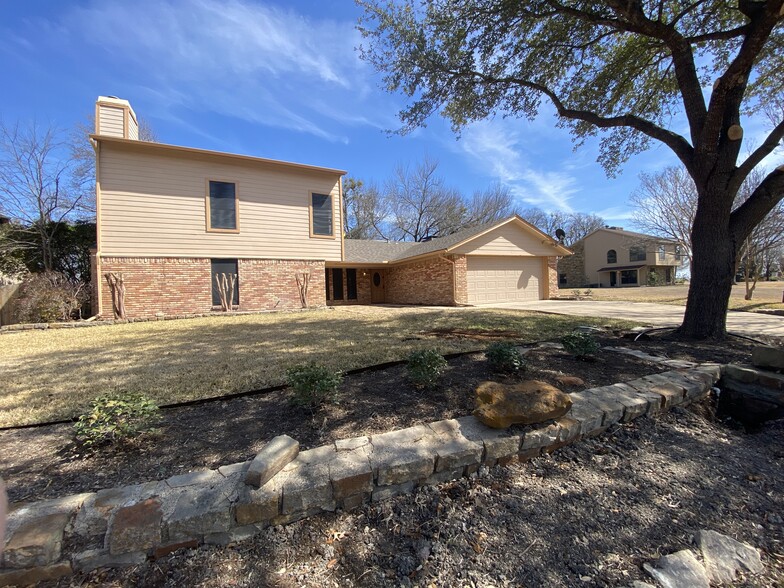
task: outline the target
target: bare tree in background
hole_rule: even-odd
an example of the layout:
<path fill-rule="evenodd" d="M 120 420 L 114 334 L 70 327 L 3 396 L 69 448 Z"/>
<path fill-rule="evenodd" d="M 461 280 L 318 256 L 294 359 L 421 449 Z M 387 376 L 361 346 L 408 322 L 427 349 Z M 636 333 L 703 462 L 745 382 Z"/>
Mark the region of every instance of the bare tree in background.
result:
<path fill-rule="evenodd" d="M 663 169 L 661 172 L 648 174 L 644 173 L 640 174 L 640 185 L 630 198 L 630 203 L 635 209 L 632 216 L 633 224 L 643 232 L 676 241 L 680 244 L 682 253 L 690 265 L 692 257 L 691 229 L 696 211 L 697 191 L 694 182 L 686 170 L 679 166 L 672 166 Z"/>
<path fill-rule="evenodd" d="M 484 190 L 475 192 L 466 205 L 465 217 L 461 223 L 463 227 L 474 226 L 498 222 L 514 215 L 513 199 L 510 190 L 497 183 Z"/>
<path fill-rule="evenodd" d="M 349 176 L 343 183 L 343 206 L 344 234 L 347 239 L 387 239 L 386 235 L 385 220 L 390 212 L 388 202 L 382 195 L 375 184 L 366 184 L 361 180 Z"/>
<path fill-rule="evenodd" d="M 451 234 L 463 227 L 462 223 L 466 210 L 461 194 L 455 189 L 447 187 L 445 180 L 436 173 L 438 165 L 437 160 L 426 158 L 414 167 L 398 165 L 386 186 L 385 194 L 391 214 L 391 236 L 398 240 L 422 241 L 427 239 Z"/>
<path fill-rule="evenodd" d="M 39 247 L 44 271 L 51 271 L 53 267 L 52 242 L 62 223 L 78 213 L 85 195 L 78 178 L 74 178 L 75 162 L 67 154 L 67 146 L 63 141 L 58 130 L 54 126 L 42 127 L 34 123 L 26 126 L 17 123 L 13 127 L 0 124 L 0 191 L 2 212 L 28 227 L 37 237 L 25 246 Z"/>
<path fill-rule="evenodd" d="M 522 218 L 543 232 L 555 238 L 556 230 L 561 229 L 565 232 L 564 245 L 569 247 L 592 232 L 605 226 L 605 220 L 597 215 L 584 213 L 568 213 L 559 211 L 551 212 L 545 212 L 538 208 L 530 208 L 519 213 Z"/>

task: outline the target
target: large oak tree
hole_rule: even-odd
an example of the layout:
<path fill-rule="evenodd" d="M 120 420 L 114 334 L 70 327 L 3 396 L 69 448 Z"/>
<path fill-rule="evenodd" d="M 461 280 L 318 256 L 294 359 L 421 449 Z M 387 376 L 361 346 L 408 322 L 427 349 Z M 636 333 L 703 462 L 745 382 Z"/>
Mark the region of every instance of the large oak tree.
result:
<path fill-rule="evenodd" d="M 370 0 L 358 2 L 365 10 L 359 26 L 367 42 L 360 54 L 384 74 L 388 90 L 405 92 L 411 102 L 401 113 L 403 133 L 423 125 L 436 111 L 446 116 L 457 130 L 471 122 L 497 114 L 535 118 L 543 101 L 549 101 L 556 109 L 560 125 L 570 129 L 578 143 L 602 131 L 600 162 L 611 175 L 630 157 L 657 141 L 667 145 L 678 157 L 697 186 L 698 204 L 692 229 L 692 279 L 681 334 L 695 338 L 722 338 L 726 331 L 726 315 L 738 250 L 752 230 L 784 196 L 784 166 L 768 173 L 744 203 L 733 211 L 733 203 L 744 180 L 784 138 L 784 114 L 774 105 L 781 104 L 784 91 L 784 0 L 684 0 L 676 1 L 610 0 L 602 3 L 570 0 L 443 0 L 391 2 Z M 761 112 L 773 113 L 773 124 L 766 138 L 747 156 L 740 158 L 743 129 L 753 119 L 765 120 Z"/>

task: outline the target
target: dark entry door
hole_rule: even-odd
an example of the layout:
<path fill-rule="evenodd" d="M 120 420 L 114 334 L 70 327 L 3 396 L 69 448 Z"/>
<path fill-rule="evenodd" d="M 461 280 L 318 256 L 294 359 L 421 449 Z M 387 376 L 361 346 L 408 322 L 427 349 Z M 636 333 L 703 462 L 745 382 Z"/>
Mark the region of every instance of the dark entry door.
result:
<path fill-rule="evenodd" d="M 371 275 L 371 303 L 385 303 L 385 272 L 382 270 L 372 270 Z"/>
<path fill-rule="evenodd" d="M 614 288 L 617 284 L 617 272 L 611 270 L 610 275 L 610 286 Z"/>

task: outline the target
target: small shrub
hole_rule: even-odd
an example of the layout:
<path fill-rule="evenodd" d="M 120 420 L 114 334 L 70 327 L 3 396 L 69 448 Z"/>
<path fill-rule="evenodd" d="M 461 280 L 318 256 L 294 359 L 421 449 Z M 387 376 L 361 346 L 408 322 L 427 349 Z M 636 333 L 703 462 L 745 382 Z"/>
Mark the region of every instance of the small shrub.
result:
<path fill-rule="evenodd" d="M 153 427 L 160 420 L 160 409 L 150 398 L 138 393 L 121 393 L 100 396 L 91 402 L 89 411 L 81 415 L 75 425 L 75 435 L 78 442 L 89 449 L 127 439 Z"/>
<path fill-rule="evenodd" d="M 600 346 L 593 336 L 587 333 L 575 332 L 562 337 L 561 342 L 567 352 L 578 358 L 583 358 L 594 353 L 599 350 Z"/>
<path fill-rule="evenodd" d="M 409 377 L 415 386 L 419 388 L 432 388 L 436 386 L 441 375 L 445 370 L 448 364 L 444 357 L 435 349 L 426 349 L 413 352 L 409 355 L 407 366 Z"/>
<path fill-rule="evenodd" d="M 70 282 L 63 273 L 51 272 L 44 272 L 29 275 L 21 285 L 17 302 L 17 317 L 20 322 L 49 322 L 66 321 L 80 318 L 82 308 L 89 299 L 89 292 L 86 284 Z"/>
<path fill-rule="evenodd" d="M 341 374 L 325 366 L 317 364 L 304 364 L 288 368 L 287 373 L 287 380 L 294 393 L 293 402 L 298 405 L 314 408 L 328 402 L 335 402 L 338 388 L 342 380 Z"/>
<path fill-rule="evenodd" d="M 507 373 L 512 373 L 521 371 L 525 369 L 525 360 L 515 345 L 509 342 L 495 342 L 490 345 L 485 352 L 486 357 L 492 370 L 496 372 Z"/>

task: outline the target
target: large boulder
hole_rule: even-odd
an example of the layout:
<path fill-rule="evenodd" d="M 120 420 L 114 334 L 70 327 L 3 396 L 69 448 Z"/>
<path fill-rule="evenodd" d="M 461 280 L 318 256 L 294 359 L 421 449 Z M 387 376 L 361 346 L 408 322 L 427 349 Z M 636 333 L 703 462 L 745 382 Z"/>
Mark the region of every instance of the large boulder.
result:
<path fill-rule="evenodd" d="M 784 347 L 761 346 L 753 347 L 752 354 L 752 362 L 754 366 L 772 370 L 784 370 Z"/>
<path fill-rule="evenodd" d="M 533 424 L 559 418 L 568 412 L 572 404 L 569 396 L 548 383 L 534 380 L 528 380 L 517 384 L 506 385 L 495 382 L 484 382 L 476 388 L 477 407 L 473 412 L 474 416 L 487 426 L 499 429 L 506 428 L 514 424 Z"/>

